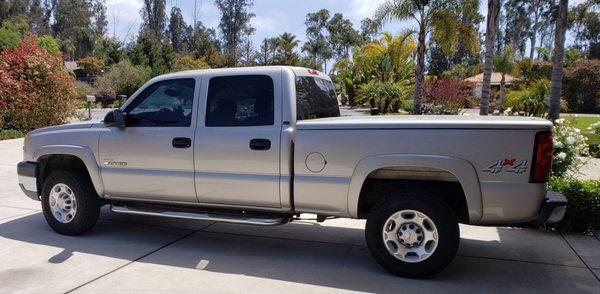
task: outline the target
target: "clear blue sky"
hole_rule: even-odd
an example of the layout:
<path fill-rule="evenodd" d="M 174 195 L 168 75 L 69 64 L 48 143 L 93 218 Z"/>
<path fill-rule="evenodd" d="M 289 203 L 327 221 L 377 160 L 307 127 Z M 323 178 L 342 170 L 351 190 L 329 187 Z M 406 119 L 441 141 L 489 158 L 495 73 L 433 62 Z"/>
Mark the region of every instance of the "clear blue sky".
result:
<path fill-rule="evenodd" d="M 331 14 L 339 12 L 352 21 L 356 29 L 360 29 L 360 21 L 366 17 L 372 17 L 374 10 L 384 0 L 254 0 L 254 6 L 249 10 L 257 15 L 251 21 L 256 30 L 253 40 L 256 48 L 263 38 L 279 35 L 284 32 L 290 32 L 297 36 L 303 42 L 305 38 L 305 29 L 304 22 L 307 13 L 317 11 L 323 8 L 328 9 Z M 109 23 L 108 30 L 109 35 L 114 33 L 121 40 L 129 41 L 136 36 L 141 20 L 139 12 L 144 0 L 106 0 Z M 197 18 L 208 27 L 217 28 L 220 16 L 218 10 L 214 4 L 214 0 L 197 0 L 198 6 Z M 188 24 L 192 23 L 194 8 L 194 0 L 166 0 L 168 13 L 173 5 L 180 7 Z M 384 31 L 397 33 L 407 28 L 414 28 L 414 22 L 396 23 L 385 25 Z M 485 17 L 487 10 L 487 1 L 481 1 L 480 11 Z M 582 0 L 571 0 L 569 5 L 574 5 L 584 1 Z M 485 28 L 485 19 L 479 28 L 482 32 Z"/>

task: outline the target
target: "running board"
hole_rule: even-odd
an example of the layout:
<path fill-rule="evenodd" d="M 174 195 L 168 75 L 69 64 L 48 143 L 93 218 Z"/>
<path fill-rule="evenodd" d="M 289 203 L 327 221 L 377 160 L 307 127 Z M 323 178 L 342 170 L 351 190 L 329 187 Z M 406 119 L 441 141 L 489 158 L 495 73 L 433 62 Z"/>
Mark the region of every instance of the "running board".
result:
<path fill-rule="evenodd" d="M 160 209 L 154 207 L 150 208 L 130 206 L 121 206 L 112 204 L 110 207 L 110 211 L 117 213 L 134 215 L 160 216 L 164 217 L 195 220 L 220 222 L 266 226 L 272 226 L 284 224 L 290 220 L 290 216 L 258 216 L 239 214 L 216 213 L 210 212 L 195 212 Z"/>

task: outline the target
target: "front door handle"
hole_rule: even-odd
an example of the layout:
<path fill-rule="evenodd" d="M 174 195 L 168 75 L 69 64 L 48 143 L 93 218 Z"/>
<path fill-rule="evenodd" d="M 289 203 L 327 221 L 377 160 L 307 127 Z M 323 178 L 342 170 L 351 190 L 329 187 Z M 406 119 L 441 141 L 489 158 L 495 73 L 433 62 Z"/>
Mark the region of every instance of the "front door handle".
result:
<path fill-rule="evenodd" d="M 255 150 L 269 150 L 271 146 L 271 141 L 267 139 L 252 139 L 249 144 L 250 149 Z"/>
<path fill-rule="evenodd" d="M 175 148 L 187 148 L 191 147 L 191 142 L 192 142 L 190 138 L 182 137 L 177 137 L 172 139 L 172 146 Z"/>

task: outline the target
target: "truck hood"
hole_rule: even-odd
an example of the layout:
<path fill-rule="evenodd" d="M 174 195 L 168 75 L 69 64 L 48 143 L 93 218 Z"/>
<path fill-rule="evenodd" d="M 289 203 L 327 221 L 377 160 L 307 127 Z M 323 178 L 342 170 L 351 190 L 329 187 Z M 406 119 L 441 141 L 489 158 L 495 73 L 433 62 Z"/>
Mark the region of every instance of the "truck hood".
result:
<path fill-rule="evenodd" d="M 296 127 L 300 130 L 353 129 L 543 129 L 548 130 L 552 128 L 552 123 L 548 120 L 540 118 L 530 117 L 485 116 L 437 115 L 389 115 L 385 116 L 363 116 L 365 117 L 354 116 L 327 118 L 299 121 Z"/>
<path fill-rule="evenodd" d="M 64 130 L 77 129 L 91 128 L 94 124 L 98 124 L 100 122 L 96 121 L 86 121 L 82 122 L 76 122 L 59 125 L 47 127 L 42 128 L 34 130 L 28 133 L 28 135 L 32 135 L 44 132 L 48 132 Z"/>

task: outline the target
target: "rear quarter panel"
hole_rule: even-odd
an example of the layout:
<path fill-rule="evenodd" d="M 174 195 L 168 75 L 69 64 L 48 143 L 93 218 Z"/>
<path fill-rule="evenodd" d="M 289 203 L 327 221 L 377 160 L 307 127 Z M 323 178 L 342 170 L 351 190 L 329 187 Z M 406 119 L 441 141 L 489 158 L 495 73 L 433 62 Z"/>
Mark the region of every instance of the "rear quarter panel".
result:
<path fill-rule="evenodd" d="M 469 207 L 469 210 L 478 210 L 477 219 L 470 219 L 470 223 L 489 224 L 514 223 L 534 219 L 546 192 L 546 184 L 529 184 L 529 179 L 535 135 L 540 130 L 516 129 L 424 129 L 314 130 L 299 129 L 296 135 L 294 200 L 297 211 L 356 217 L 356 208 L 358 204 L 354 202 L 349 187 L 358 164 L 365 157 L 389 154 L 406 155 L 441 156 L 461 159 L 471 164 L 475 171 L 481 192 L 480 207 Z M 317 173 L 309 171 L 305 162 L 307 155 L 313 152 L 322 153 L 327 163 L 324 169 Z M 522 172 L 508 172 L 509 164 L 497 172 L 492 172 L 489 168 L 498 162 L 506 160 L 514 165 L 520 162 L 524 163 Z"/>

